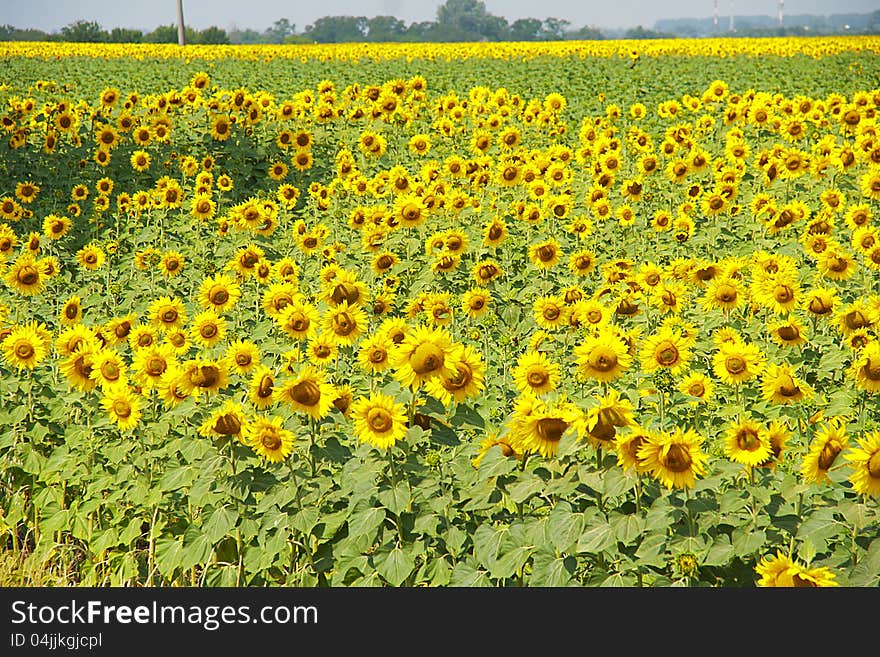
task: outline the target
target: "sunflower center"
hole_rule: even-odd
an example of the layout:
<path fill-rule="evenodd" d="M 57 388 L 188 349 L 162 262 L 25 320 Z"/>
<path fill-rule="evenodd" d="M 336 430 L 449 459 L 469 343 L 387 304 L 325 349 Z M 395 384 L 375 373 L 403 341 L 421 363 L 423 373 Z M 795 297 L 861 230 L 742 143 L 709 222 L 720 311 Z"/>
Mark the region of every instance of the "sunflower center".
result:
<path fill-rule="evenodd" d="M 823 299 L 816 297 L 811 299 L 808 307 L 811 312 L 818 315 L 826 314 L 832 310 L 832 306 Z"/>
<path fill-rule="evenodd" d="M 693 396 L 698 397 L 702 397 L 705 393 L 705 387 L 703 383 L 699 382 L 693 382 L 688 388 L 688 393 Z"/>
<path fill-rule="evenodd" d="M 537 249 L 537 253 L 538 259 L 542 262 L 546 263 L 552 261 L 556 254 L 556 250 L 552 246 L 548 245 L 544 245 Z"/>
<path fill-rule="evenodd" d="M 856 310 L 848 313 L 844 316 L 844 322 L 848 329 L 855 330 L 862 328 L 868 325 L 869 321 L 861 311 Z"/>
<path fill-rule="evenodd" d="M 531 387 L 538 388 L 547 384 L 549 380 L 549 373 L 542 369 L 534 369 L 529 371 L 526 377 L 527 382 Z"/>
<path fill-rule="evenodd" d="M 743 358 L 739 356 L 730 356 L 725 359 L 725 367 L 729 373 L 734 374 L 734 375 L 744 373 L 747 369 L 747 364 Z"/>
<path fill-rule="evenodd" d="M 177 321 L 179 315 L 176 309 L 167 309 L 161 312 L 160 318 L 163 323 L 171 324 Z"/>
<path fill-rule="evenodd" d="M 866 468 L 868 472 L 872 479 L 880 479 L 880 451 L 875 451 L 869 459 L 866 464 Z"/>
<path fill-rule="evenodd" d="M 818 460 L 818 465 L 821 470 L 826 471 L 830 469 L 835 459 L 842 450 L 837 445 L 830 441 L 821 450 Z"/>
<path fill-rule="evenodd" d="M 732 285 L 726 283 L 719 286 L 716 294 L 716 298 L 725 303 L 730 303 L 735 301 L 737 297 L 737 289 Z"/>
<path fill-rule="evenodd" d="M 27 342 L 21 342 L 15 345 L 15 353 L 16 357 L 22 360 L 27 360 L 34 356 L 35 352 L 34 346 Z"/>
<path fill-rule="evenodd" d="M 336 285 L 333 290 L 331 297 L 334 303 L 338 305 L 344 301 L 351 305 L 355 304 L 360 298 L 360 292 L 355 285 L 347 282 L 343 282 Z"/>
<path fill-rule="evenodd" d="M 876 381 L 880 380 L 880 358 L 873 358 L 869 357 L 865 365 L 861 368 L 861 372 L 864 376 L 866 378 L 872 381 Z"/>
<path fill-rule="evenodd" d="M 663 366 L 669 367 L 677 363 L 679 359 L 679 352 L 676 346 L 670 341 L 666 340 L 660 344 L 655 352 L 655 356 L 658 363 Z"/>
<path fill-rule="evenodd" d="M 780 338 L 785 341 L 792 341 L 796 340 L 801 336 L 797 328 L 789 325 L 778 328 L 777 334 Z"/>
<path fill-rule="evenodd" d="M 120 375 L 120 371 L 118 366 L 114 363 L 109 361 L 102 364 L 100 368 L 100 371 L 103 377 L 104 378 L 109 381 L 115 381 L 119 379 Z"/>
<path fill-rule="evenodd" d="M 350 314 L 345 312 L 335 315 L 333 319 L 334 333 L 341 336 L 349 336 L 356 328 L 356 323 Z"/>
<path fill-rule="evenodd" d="M 265 431 L 259 440 L 264 448 L 269 451 L 276 451 L 280 449 L 282 445 L 282 441 L 279 435 L 273 431 Z"/>
<path fill-rule="evenodd" d="M 784 373 L 781 377 L 777 386 L 778 393 L 785 397 L 794 397 L 799 395 L 801 391 L 790 375 Z"/>
<path fill-rule="evenodd" d="M 65 306 L 64 313 L 65 317 L 70 320 L 73 320 L 77 318 L 79 311 L 79 307 L 75 304 L 69 304 Z"/>
<path fill-rule="evenodd" d="M 228 290 L 221 286 L 213 286 L 208 295 L 210 301 L 213 305 L 222 306 L 229 300 L 230 296 Z"/>
<path fill-rule="evenodd" d="M 191 382 L 199 388 L 209 388 L 217 384 L 220 379 L 220 373 L 219 368 L 213 365 L 207 365 L 203 366 L 199 366 L 195 372 L 191 376 Z"/>
<path fill-rule="evenodd" d="M 503 228 L 497 224 L 491 226 L 488 232 L 489 239 L 494 241 L 500 239 L 503 234 Z"/>
<path fill-rule="evenodd" d="M 590 354 L 589 359 L 589 364 L 592 369 L 602 372 L 607 372 L 613 370 L 617 366 L 618 362 L 617 354 L 611 349 L 603 347 L 595 348 Z"/>
<path fill-rule="evenodd" d="M 153 376 L 159 376 L 164 373 L 167 368 L 167 364 L 164 359 L 157 357 L 151 357 L 146 361 L 145 368 L 148 375 Z"/>
<path fill-rule="evenodd" d="M 604 442 L 609 442 L 615 438 L 617 430 L 613 422 L 603 415 L 601 413 L 594 427 L 589 432 L 594 439 Z"/>
<path fill-rule="evenodd" d="M 410 359 L 412 368 L 417 375 L 422 375 L 431 373 L 436 371 L 442 367 L 445 359 L 443 351 L 440 347 L 432 343 L 426 343 L 418 346 L 413 353 Z"/>
<path fill-rule="evenodd" d="M 777 285 L 774 292 L 774 296 L 777 302 L 782 303 L 787 303 L 791 301 L 794 297 L 794 293 L 791 287 L 784 285 Z"/>
<path fill-rule="evenodd" d="M 372 408 L 367 415 L 367 423 L 372 431 L 379 433 L 385 433 L 391 430 L 393 426 L 393 418 L 385 409 L 379 408 Z"/>
<path fill-rule="evenodd" d="M 369 356 L 369 360 L 371 363 L 378 364 L 385 362 L 387 359 L 387 353 L 385 349 L 375 348 L 371 350 Z"/>
<path fill-rule="evenodd" d="M 241 429 L 241 421 L 233 414 L 227 413 L 218 417 L 215 422 L 213 428 L 217 433 L 225 435 L 236 435 L 240 433 Z"/>
<path fill-rule="evenodd" d="M 26 265 L 19 270 L 17 277 L 21 284 L 30 286 L 36 284 L 39 280 L 39 271 L 34 266 Z"/>
<path fill-rule="evenodd" d="M 460 390 L 467 387 L 467 386 L 473 379 L 473 373 L 470 367 L 466 363 L 462 363 L 457 366 L 456 373 L 444 381 L 443 385 L 446 390 Z"/>
<path fill-rule="evenodd" d="M 542 314 L 544 318 L 549 321 L 555 321 L 560 318 L 561 312 L 560 308 L 554 305 L 550 305 L 543 309 Z"/>
<path fill-rule="evenodd" d="M 125 400 L 115 400 L 112 406 L 114 414 L 119 418 L 126 419 L 132 415 L 132 411 L 131 405 Z"/>
<path fill-rule="evenodd" d="M 737 444 L 740 449 L 748 451 L 754 451 L 760 448 L 761 444 L 757 431 L 750 428 L 742 428 L 737 434 Z"/>
<path fill-rule="evenodd" d="M 299 382 L 292 387 L 290 393 L 291 398 L 296 402 L 304 406 L 315 406 L 320 401 L 321 393 L 319 385 L 313 381 L 308 380 Z"/>
<path fill-rule="evenodd" d="M 558 442 L 568 427 L 569 423 L 559 418 L 542 418 L 537 422 L 536 431 L 539 437 L 543 440 L 553 442 Z"/>
<path fill-rule="evenodd" d="M 693 463 L 692 458 L 688 450 L 683 446 L 676 444 L 671 444 L 661 458 L 663 466 L 674 473 L 680 473 L 688 471 Z"/>
<path fill-rule="evenodd" d="M 300 311 L 294 311 L 291 315 L 288 322 L 293 331 L 299 333 L 307 331 L 310 325 L 310 320 Z"/>
<path fill-rule="evenodd" d="M 214 338 L 218 335 L 219 331 L 218 326 L 212 323 L 204 324 L 200 329 L 200 334 L 203 338 L 208 339 Z"/>
<path fill-rule="evenodd" d="M 256 390 L 258 398 L 265 399 L 271 397 L 273 393 L 274 379 L 268 375 L 264 375 L 260 380 Z"/>
<path fill-rule="evenodd" d="M 236 365 L 240 367 L 245 367 L 251 364 L 252 358 L 249 353 L 237 353 L 234 358 Z"/>

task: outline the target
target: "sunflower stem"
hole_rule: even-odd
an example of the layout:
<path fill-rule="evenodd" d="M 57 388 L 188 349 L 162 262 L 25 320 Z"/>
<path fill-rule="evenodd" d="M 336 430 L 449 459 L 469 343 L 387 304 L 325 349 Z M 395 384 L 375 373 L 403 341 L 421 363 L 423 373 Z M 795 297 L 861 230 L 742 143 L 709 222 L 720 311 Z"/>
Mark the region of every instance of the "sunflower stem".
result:
<path fill-rule="evenodd" d="M 304 506 L 299 485 L 297 479 L 294 464 L 294 459 L 289 459 L 288 463 L 297 500 L 298 508 L 298 512 L 302 513 Z M 306 555 L 307 559 L 312 570 L 317 577 L 318 572 L 315 566 L 311 549 L 309 537 L 305 532 L 301 532 L 303 535 L 303 541 L 302 545 Z"/>

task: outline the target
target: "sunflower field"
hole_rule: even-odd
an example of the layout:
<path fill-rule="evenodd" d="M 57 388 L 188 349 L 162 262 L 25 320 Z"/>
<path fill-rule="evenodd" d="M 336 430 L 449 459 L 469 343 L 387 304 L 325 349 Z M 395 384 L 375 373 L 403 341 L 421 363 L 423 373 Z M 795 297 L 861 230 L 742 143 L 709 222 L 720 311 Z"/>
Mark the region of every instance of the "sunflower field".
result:
<path fill-rule="evenodd" d="M 356 46 L 148 46 L 0 43 L 0 583 L 16 586 L 592 586 L 663 587 L 878 586 L 880 575 L 880 38 L 855 38 Z"/>

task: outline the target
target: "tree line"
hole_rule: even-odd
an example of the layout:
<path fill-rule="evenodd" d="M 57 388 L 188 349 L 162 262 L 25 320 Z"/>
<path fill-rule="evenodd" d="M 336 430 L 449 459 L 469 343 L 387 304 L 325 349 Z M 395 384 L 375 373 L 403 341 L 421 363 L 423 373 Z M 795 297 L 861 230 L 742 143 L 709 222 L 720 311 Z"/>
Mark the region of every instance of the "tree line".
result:
<path fill-rule="evenodd" d="M 393 16 L 330 16 L 319 18 L 300 31 L 288 18 L 281 18 L 263 31 L 233 28 L 228 31 L 215 26 L 200 30 L 185 27 L 186 44 L 267 44 L 385 42 L 447 42 L 593 40 L 611 38 L 636 39 L 712 36 L 701 23 L 712 19 L 680 19 L 656 23 L 666 29 L 647 29 L 641 26 L 625 30 L 604 30 L 589 25 L 574 29 L 569 21 L 555 18 L 524 18 L 509 22 L 503 17 L 490 14 L 481 0 L 448 0 L 436 10 L 436 20 L 407 23 Z M 178 43 L 177 25 L 160 25 L 150 32 L 134 29 L 117 27 L 108 31 L 95 21 L 80 20 L 61 28 L 60 33 L 48 33 L 34 29 L 20 29 L 10 25 L 0 25 L 0 41 L 62 41 L 118 43 Z M 857 33 L 880 34 L 880 10 L 864 15 L 864 25 L 849 16 L 846 28 L 834 24 L 818 30 L 809 25 L 790 25 L 783 29 L 771 29 L 762 25 L 744 26 L 734 32 L 722 33 L 716 36 L 789 36 L 815 34 Z"/>

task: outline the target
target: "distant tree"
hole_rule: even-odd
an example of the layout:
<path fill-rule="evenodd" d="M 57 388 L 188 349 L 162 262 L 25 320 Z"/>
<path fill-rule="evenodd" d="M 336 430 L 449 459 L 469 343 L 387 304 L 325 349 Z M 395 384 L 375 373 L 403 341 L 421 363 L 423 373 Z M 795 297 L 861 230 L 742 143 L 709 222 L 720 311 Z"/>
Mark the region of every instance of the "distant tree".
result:
<path fill-rule="evenodd" d="M 565 38 L 569 40 L 600 40 L 605 38 L 605 36 L 599 28 L 591 26 L 586 26 L 574 31 L 570 31 L 565 34 Z"/>
<path fill-rule="evenodd" d="M 548 18 L 543 21 L 541 32 L 541 38 L 544 40 L 562 40 L 570 24 L 570 22 L 566 20 L 562 20 L 554 18 Z"/>
<path fill-rule="evenodd" d="M 509 29 L 506 19 L 488 13 L 483 1 L 477 0 L 447 0 L 437 10 L 437 19 L 438 33 L 442 38 L 454 41 L 487 40 L 500 40 L 508 37 Z"/>
<path fill-rule="evenodd" d="M 652 30 L 647 30 L 641 25 L 634 28 L 628 29 L 624 34 L 623 38 L 628 40 L 653 39 L 670 38 L 672 35 Z"/>
<path fill-rule="evenodd" d="M 178 31 L 176 25 L 170 24 L 172 25 L 162 25 L 157 27 L 151 32 L 144 34 L 143 41 L 149 43 L 178 43 Z M 189 41 L 189 35 L 187 35 L 187 41 Z"/>
<path fill-rule="evenodd" d="M 130 29 L 116 27 L 111 30 L 109 34 L 109 41 L 113 43 L 138 43 L 142 41 L 144 36 L 142 30 Z"/>
<path fill-rule="evenodd" d="M 40 30 L 34 29 L 20 29 L 10 25 L 0 25 L 0 41 L 46 41 L 57 40 L 57 36 L 48 34 Z"/>
<path fill-rule="evenodd" d="M 368 22 L 366 17 L 340 16 L 331 16 L 317 19 L 314 24 L 307 26 L 303 34 L 311 40 L 320 43 L 343 43 L 364 41 L 366 33 Z"/>
<path fill-rule="evenodd" d="M 226 31 L 215 26 L 211 26 L 201 31 L 192 42 L 187 35 L 187 42 L 202 44 L 229 44 L 230 41 Z"/>
<path fill-rule="evenodd" d="M 286 39 L 296 34 L 296 26 L 286 18 L 281 18 L 273 23 L 273 25 L 265 31 L 266 42 L 280 44 L 285 43 Z"/>
<path fill-rule="evenodd" d="M 246 29 L 242 30 L 234 28 L 229 31 L 228 35 L 230 43 L 236 44 L 249 45 L 264 43 L 265 39 L 264 34 L 262 34 L 253 29 Z"/>
<path fill-rule="evenodd" d="M 105 42 L 109 40 L 109 34 L 95 21 L 78 20 L 61 28 L 61 36 L 64 41 L 77 42 Z"/>
<path fill-rule="evenodd" d="M 373 42 L 388 42 L 401 41 L 406 34 L 407 30 L 404 22 L 392 16 L 377 16 L 367 20 L 367 40 Z"/>
<path fill-rule="evenodd" d="M 525 18 L 514 21 L 509 28 L 509 35 L 511 40 L 516 41 L 534 41 L 540 39 L 543 25 L 541 20 L 533 18 Z"/>

